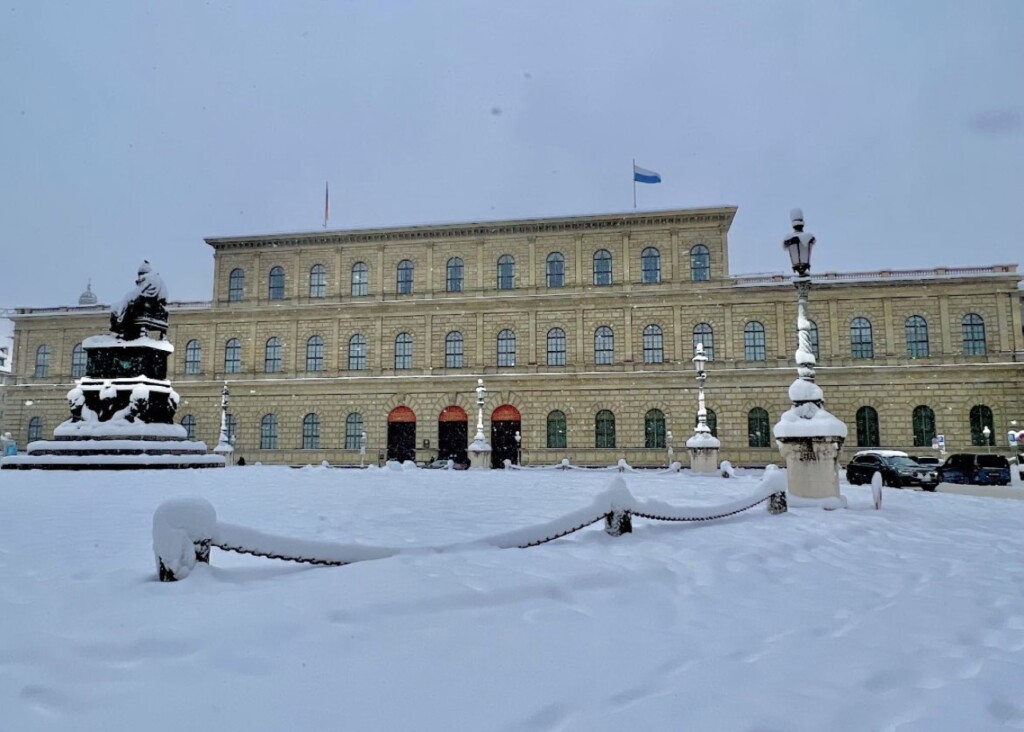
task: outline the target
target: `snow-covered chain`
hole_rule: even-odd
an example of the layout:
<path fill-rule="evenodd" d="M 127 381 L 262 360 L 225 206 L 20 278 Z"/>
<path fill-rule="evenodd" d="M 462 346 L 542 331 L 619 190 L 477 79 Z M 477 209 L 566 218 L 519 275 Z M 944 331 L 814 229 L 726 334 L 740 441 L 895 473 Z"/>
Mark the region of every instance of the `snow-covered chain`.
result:
<path fill-rule="evenodd" d="M 413 550 L 394 547 L 378 547 L 305 540 L 278 536 L 218 521 L 214 507 L 202 497 L 167 500 L 157 508 L 153 518 L 153 548 L 160 580 L 170 582 L 187 577 L 198 563 L 209 563 L 209 548 L 317 565 L 336 566 L 394 556 L 405 551 L 440 553 L 484 545 L 500 548 L 527 548 L 541 545 L 573 533 L 604 519 L 606 532 L 613 536 L 632 532 L 632 516 L 664 521 L 706 522 L 734 515 L 767 501 L 769 513 L 778 514 L 787 511 L 785 475 L 781 470 L 766 473 L 751 496 L 720 505 L 708 507 L 679 507 L 658 501 L 641 501 L 630 493 L 622 476 L 614 477 L 606 490 L 596 496 L 590 505 L 549 522 L 469 542 Z"/>

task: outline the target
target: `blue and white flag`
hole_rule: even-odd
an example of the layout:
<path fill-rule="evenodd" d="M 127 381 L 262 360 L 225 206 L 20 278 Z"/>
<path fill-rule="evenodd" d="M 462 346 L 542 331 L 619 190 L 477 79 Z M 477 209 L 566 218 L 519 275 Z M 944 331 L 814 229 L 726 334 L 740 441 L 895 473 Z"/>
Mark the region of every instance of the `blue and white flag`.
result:
<path fill-rule="evenodd" d="M 661 177 L 659 173 L 639 167 L 634 162 L 633 167 L 634 182 L 653 184 L 661 182 Z"/>

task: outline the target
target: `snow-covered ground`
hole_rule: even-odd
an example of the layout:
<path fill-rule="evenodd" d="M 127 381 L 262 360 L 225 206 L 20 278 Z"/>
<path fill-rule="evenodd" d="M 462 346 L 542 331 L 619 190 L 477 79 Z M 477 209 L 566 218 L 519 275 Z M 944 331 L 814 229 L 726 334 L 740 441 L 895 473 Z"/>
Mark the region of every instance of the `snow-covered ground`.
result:
<path fill-rule="evenodd" d="M 881 511 L 871 508 L 870 487 L 843 486 L 849 510 L 797 507 L 773 517 L 762 506 L 713 523 L 673 524 L 634 520 L 634 533 L 613 539 L 598 525 L 540 547 L 523 550 L 471 546 L 443 553 L 415 551 L 338 568 L 313 567 L 213 551 L 212 562 L 178 583 L 157 583 L 151 534 L 153 512 L 166 497 L 204 495 L 224 522 L 298 538 L 414 548 L 462 542 L 549 521 L 586 505 L 614 479 L 613 473 L 570 471 L 475 472 L 306 469 L 252 466 L 219 470 L 127 473 L 1 472 L 0 477 L 0 731 L 236 730 L 647 730 L 908 731 L 1024 729 L 1024 501 L 886 489 Z M 639 499 L 657 499 L 681 506 L 710 506 L 753 494 L 761 474 L 741 471 L 734 479 L 698 476 L 681 474 L 624 473 L 627 488 Z"/>

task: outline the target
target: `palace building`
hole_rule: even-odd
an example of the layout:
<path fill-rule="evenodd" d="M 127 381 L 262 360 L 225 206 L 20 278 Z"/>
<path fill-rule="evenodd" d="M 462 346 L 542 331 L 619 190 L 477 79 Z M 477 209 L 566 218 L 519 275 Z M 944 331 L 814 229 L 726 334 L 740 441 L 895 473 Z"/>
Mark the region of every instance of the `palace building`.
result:
<path fill-rule="evenodd" d="M 214 286 L 211 301 L 170 303 L 169 339 L 176 348 L 167 374 L 182 398 L 176 415 L 194 438 L 217 444 L 222 386 L 230 387 L 229 425 L 238 455 L 250 462 L 359 464 L 363 433 L 368 460 L 461 458 L 476 429 L 476 379 L 486 382 L 484 422 L 496 466 L 505 458 L 536 464 L 613 465 L 620 457 L 637 466 L 667 464 L 669 445 L 684 464 L 696 417 L 695 343 L 702 343 L 708 359 L 706 391 L 709 423 L 722 444 L 720 457 L 744 466 L 780 462 L 770 429 L 790 403 L 786 391 L 795 377 L 796 297 L 790 276 L 731 274 L 727 236 L 737 208 L 718 208 L 206 239 L 214 254 Z M 859 447 L 881 446 L 927 455 L 937 435 L 944 435 L 947 452 L 984 444 L 986 426 L 994 449 L 1004 446 L 1011 421 L 1024 417 L 1024 335 L 1017 265 L 811 274 L 812 344 L 828 410 L 848 424 L 847 457 Z M 27 441 L 46 437 L 69 415 L 65 395 L 85 369 L 82 339 L 108 330 L 108 306 L 86 304 L 72 307 L 15 310 L 14 380 L 7 388 L 7 425 L 22 449 Z"/>

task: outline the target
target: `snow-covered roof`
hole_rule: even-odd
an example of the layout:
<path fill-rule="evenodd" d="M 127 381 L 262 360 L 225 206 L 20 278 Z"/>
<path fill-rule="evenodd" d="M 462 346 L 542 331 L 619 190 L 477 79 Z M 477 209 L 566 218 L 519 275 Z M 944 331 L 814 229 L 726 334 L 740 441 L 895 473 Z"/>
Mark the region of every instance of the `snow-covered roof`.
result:
<path fill-rule="evenodd" d="M 27 307 L 23 308 L 16 308 L 6 311 L 6 317 L 13 318 L 53 316 L 57 314 L 80 315 L 90 316 L 109 312 L 112 307 L 108 304 L 99 304 L 84 306 L 64 306 L 44 308 Z M 169 312 L 203 310 L 211 309 L 212 301 L 171 301 L 166 304 L 166 308 Z"/>

